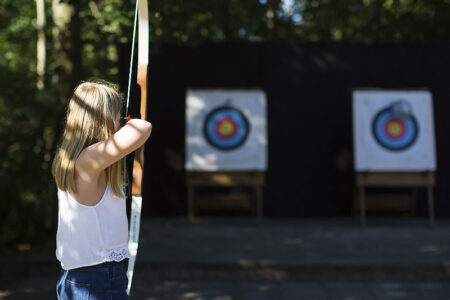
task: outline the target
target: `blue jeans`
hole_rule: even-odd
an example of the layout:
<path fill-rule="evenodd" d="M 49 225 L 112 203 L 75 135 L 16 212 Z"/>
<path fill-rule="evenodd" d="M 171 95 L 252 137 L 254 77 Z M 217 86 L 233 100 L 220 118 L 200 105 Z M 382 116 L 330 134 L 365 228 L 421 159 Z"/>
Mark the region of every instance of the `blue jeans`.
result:
<path fill-rule="evenodd" d="M 128 281 L 126 274 L 128 266 L 128 258 L 118 262 L 108 262 L 97 265 L 69 270 L 61 270 L 61 274 L 57 284 L 57 295 L 59 300 L 76 300 L 80 299 L 93 300 L 128 300 L 129 298 L 126 292 Z"/>

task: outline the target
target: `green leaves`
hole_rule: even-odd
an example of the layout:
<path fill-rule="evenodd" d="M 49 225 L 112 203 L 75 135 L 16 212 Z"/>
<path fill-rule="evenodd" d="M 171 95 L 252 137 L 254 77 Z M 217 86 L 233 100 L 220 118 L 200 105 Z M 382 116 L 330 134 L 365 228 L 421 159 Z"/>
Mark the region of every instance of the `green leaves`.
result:
<path fill-rule="evenodd" d="M 367 0 L 329 1 L 318 1 L 305 0 L 303 13 L 304 21 L 303 25 L 296 28 L 296 32 L 305 40 L 321 40 L 338 41 L 342 40 L 363 41 L 406 40 L 448 39 L 450 35 L 450 30 L 446 29 L 450 27 L 450 5 L 449 1 L 427 0 L 387 0 L 381 1 Z"/>

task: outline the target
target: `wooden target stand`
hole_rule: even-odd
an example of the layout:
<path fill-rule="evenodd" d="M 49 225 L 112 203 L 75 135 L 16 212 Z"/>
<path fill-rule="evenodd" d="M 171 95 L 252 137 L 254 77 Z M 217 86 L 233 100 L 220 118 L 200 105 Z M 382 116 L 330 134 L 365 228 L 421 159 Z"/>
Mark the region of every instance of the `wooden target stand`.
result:
<path fill-rule="evenodd" d="M 359 201 L 359 206 L 361 225 L 366 226 L 366 211 L 367 207 L 366 188 L 380 188 L 393 187 L 412 188 L 413 192 L 411 202 L 415 201 L 417 188 L 427 188 L 428 208 L 430 223 L 433 226 L 435 221 L 434 208 L 434 196 L 433 191 L 435 184 L 435 173 L 430 171 L 428 172 L 356 172 L 355 181 L 357 192 L 356 197 Z M 356 211 L 355 207 L 357 203 L 354 202 L 353 206 L 353 210 Z M 414 211 L 415 203 L 413 205 L 412 211 Z"/>
<path fill-rule="evenodd" d="M 258 220 L 262 220 L 263 216 L 263 204 L 262 200 L 263 194 L 264 176 L 264 172 L 251 171 L 249 172 L 244 171 L 234 172 L 214 172 L 188 171 L 186 174 L 186 181 L 188 192 L 188 203 L 187 216 L 189 221 L 193 221 L 196 215 L 198 215 L 200 207 L 198 205 L 199 196 L 198 192 L 200 188 L 213 187 L 250 187 L 252 192 L 246 196 L 251 212 Z M 228 194 L 226 195 L 213 195 L 203 200 L 212 201 L 225 201 L 230 200 L 242 199 L 242 196 L 234 194 Z"/>

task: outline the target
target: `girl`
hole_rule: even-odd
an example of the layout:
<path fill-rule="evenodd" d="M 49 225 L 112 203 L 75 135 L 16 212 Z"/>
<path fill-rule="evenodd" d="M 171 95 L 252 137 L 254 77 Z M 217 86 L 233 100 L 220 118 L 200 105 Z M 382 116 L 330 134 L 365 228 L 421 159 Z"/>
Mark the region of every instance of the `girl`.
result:
<path fill-rule="evenodd" d="M 128 229 L 125 197 L 123 193 L 124 183 L 124 157 L 142 146 L 149 137 L 152 129 L 150 122 L 138 119 L 131 119 L 119 130 L 119 125 L 123 100 L 120 94 L 107 82 L 84 82 L 77 86 L 69 103 L 66 118 L 66 123 L 61 142 L 53 162 L 52 170 L 58 190 L 58 202 L 59 206 L 56 257 L 60 261 L 62 269 L 57 285 L 58 299 L 128 299 L 126 291 L 128 281 L 126 274 L 129 255 L 127 246 L 128 240 Z"/>

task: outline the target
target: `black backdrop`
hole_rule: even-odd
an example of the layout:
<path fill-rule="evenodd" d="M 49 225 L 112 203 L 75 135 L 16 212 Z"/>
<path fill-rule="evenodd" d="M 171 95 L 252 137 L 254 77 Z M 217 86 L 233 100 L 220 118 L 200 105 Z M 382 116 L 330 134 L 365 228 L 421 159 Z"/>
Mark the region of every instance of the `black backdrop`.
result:
<path fill-rule="evenodd" d="M 192 47 L 176 45 L 164 45 L 157 54 L 150 53 L 149 78 L 149 118 L 153 125 L 153 132 L 146 149 L 144 200 L 143 213 L 148 216 L 181 215 L 186 214 L 186 191 L 184 180 L 185 93 L 187 88 L 261 88 L 266 91 L 268 99 L 268 110 L 269 158 L 264 191 L 264 215 L 270 217 L 296 217 L 341 216 L 350 214 L 353 183 L 353 160 L 351 95 L 352 89 L 362 87 L 404 89 L 427 88 L 433 93 L 438 166 L 436 196 L 436 216 L 450 216 L 450 190 L 448 182 L 450 178 L 450 143 L 446 133 L 450 123 L 448 115 L 450 111 L 450 42 L 360 44 L 348 43 L 308 43 L 294 42 L 244 43 L 213 43 Z M 126 58 L 129 48 L 124 49 L 121 83 L 125 87 L 128 75 Z M 427 214 L 423 190 L 419 195 L 418 214 L 423 216 Z"/>

